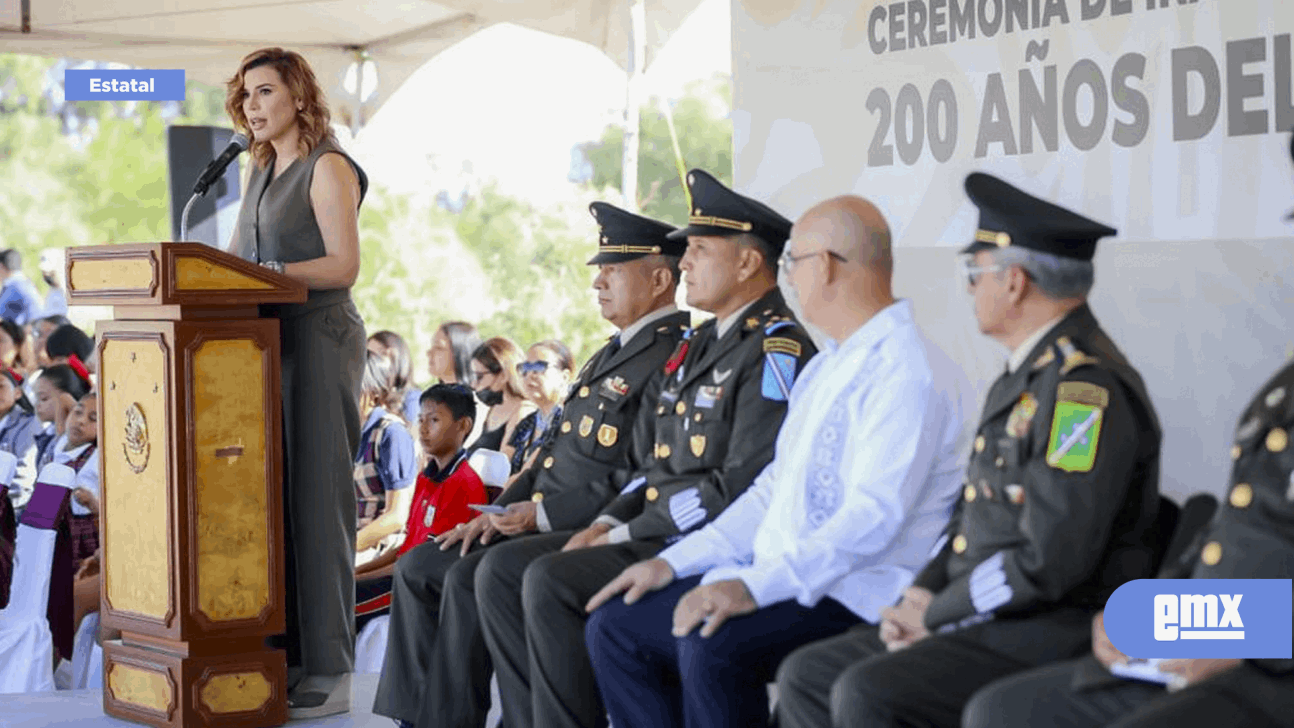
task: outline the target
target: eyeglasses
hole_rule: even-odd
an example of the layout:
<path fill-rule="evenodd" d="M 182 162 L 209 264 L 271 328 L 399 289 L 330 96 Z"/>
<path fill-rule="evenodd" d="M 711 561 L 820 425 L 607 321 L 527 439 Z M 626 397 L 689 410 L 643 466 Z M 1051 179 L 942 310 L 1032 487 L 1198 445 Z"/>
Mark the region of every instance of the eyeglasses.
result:
<path fill-rule="evenodd" d="M 785 251 L 778 259 L 779 265 L 786 269 L 789 274 L 795 263 L 820 254 L 825 253 L 829 256 L 836 259 L 841 262 L 847 262 L 847 258 L 835 251 L 824 248 L 797 256 L 792 256 L 789 250 Z"/>
<path fill-rule="evenodd" d="M 980 277 L 986 273 L 995 273 L 1000 272 L 1006 268 L 999 264 L 993 264 L 985 266 L 979 266 L 973 265 L 968 262 L 963 262 L 962 265 L 963 272 L 970 287 L 975 287 Z"/>
<path fill-rule="evenodd" d="M 530 373 L 542 374 L 546 372 L 550 365 L 548 361 L 541 360 L 531 361 L 522 362 L 517 365 L 517 370 L 520 375 L 524 376 Z"/>

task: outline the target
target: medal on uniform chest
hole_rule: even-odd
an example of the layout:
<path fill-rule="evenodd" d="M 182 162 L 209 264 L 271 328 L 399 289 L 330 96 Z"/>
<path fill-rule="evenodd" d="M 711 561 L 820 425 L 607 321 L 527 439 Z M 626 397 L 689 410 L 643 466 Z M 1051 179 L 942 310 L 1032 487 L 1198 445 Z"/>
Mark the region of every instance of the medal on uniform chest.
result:
<path fill-rule="evenodd" d="M 1006 424 L 1006 433 L 1012 437 L 1020 438 L 1027 434 L 1032 421 L 1038 410 L 1038 403 L 1035 397 L 1027 391 L 1021 397 L 1011 411 Z"/>

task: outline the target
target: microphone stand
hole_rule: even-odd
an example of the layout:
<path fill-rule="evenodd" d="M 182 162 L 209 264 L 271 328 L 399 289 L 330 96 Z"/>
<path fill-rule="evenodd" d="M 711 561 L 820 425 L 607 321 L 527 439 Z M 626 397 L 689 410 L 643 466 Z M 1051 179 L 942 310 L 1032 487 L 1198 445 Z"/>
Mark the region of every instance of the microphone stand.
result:
<path fill-rule="evenodd" d="M 181 219 L 180 242 L 188 242 L 188 222 L 190 213 L 192 208 L 195 203 L 202 195 L 195 192 L 191 196 L 183 209 Z"/>

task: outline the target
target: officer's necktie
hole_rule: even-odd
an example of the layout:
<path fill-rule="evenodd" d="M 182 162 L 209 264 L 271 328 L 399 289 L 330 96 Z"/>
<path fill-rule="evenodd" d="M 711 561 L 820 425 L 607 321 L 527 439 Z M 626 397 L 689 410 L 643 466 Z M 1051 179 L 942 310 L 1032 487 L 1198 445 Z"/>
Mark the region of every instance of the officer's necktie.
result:
<path fill-rule="evenodd" d="M 621 339 L 618 333 L 612 336 L 607 347 L 607 358 L 613 357 L 621 348 Z"/>

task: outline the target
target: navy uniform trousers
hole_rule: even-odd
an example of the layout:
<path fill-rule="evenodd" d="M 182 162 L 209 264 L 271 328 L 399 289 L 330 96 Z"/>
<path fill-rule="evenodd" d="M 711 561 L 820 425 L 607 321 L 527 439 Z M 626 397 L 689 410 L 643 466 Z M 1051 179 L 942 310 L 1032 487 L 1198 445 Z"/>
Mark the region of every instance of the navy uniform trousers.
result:
<path fill-rule="evenodd" d="M 1271 728 L 1294 726 L 1294 675 L 1271 675 L 1248 662 L 1172 694 L 1157 684 L 1113 678 L 1091 655 L 1077 660 L 1055 664 L 1002 680 L 979 691 L 967 705 L 963 718 L 962 728 L 1027 728 L 1033 726 L 1053 726 L 1063 728 L 1183 728 L 1191 726 L 1237 726 Z M 1083 673 L 1102 672 L 1107 678 L 1089 686 L 1079 684 Z"/>
<path fill-rule="evenodd" d="M 701 581 L 701 575 L 678 580 L 629 607 L 617 596 L 590 616 L 585 633 L 592 664 L 611 722 L 617 728 L 661 728 L 667 726 L 753 726 L 766 724 L 769 717 L 766 685 L 773 680 L 778 665 L 789 652 L 804 644 L 836 635 L 862 622 L 855 614 L 829 597 L 810 608 L 790 599 L 728 621 L 711 637 L 701 638 L 699 628 L 681 639 L 672 635 L 673 614 L 678 601 Z"/>

